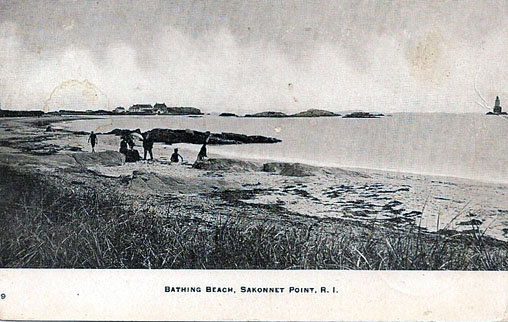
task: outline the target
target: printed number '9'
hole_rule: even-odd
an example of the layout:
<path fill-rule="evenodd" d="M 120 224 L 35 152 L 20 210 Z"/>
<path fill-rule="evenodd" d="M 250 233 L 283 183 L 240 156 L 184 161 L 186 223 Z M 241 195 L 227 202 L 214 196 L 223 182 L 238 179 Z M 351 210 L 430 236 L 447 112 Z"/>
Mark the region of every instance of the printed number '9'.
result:
<path fill-rule="evenodd" d="M 0 294 L 0 299 L 5 299 L 6 298 L 6 294 L 5 293 L 1 293 L 3 294 Z"/>

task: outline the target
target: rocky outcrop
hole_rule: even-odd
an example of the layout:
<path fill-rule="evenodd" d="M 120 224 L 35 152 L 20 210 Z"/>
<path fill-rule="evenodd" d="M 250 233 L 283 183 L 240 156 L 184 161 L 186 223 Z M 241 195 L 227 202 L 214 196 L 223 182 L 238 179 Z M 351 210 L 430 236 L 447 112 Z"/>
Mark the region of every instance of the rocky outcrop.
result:
<path fill-rule="evenodd" d="M 193 164 L 193 168 L 204 170 L 215 171 L 241 172 L 250 171 L 259 171 L 263 168 L 261 165 L 254 162 L 240 160 L 230 159 L 209 159 L 202 161 L 197 161 Z"/>
<path fill-rule="evenodd" d="M 230 113 L 227 112 L 219 114 L 220 117 L 238 117 L 238 115 L 234 113 Z"/>
<path fill-rule="evenodd" d="M 263 112 L 251 114 L 246 114 L 245 117 L 272 117 L 274 118 L 287 117 L 288 115 L 284 113 L 280 112 L 270 111 L 265 111 L 267 112 Z"/>
<path fill-rule="evenodd" d="M 330 117 L 339 116 L 341 115 L 330 111 L 317 109 L 309 109 L 309 110 L 294 114 L 290 115 L 290 117 Z"/>
<path fill-rule="evenodd" d="M 124 136 L 129 135 L 132 133 L 136 133 L 140 134 L 142 133 L 140 129 L 131 130 L 129 129 L 115 129 L 111 131 L 103 134 L 112 134 L 118 136 Z"/>
<path fill-rule="evenodd" d="M 379 118 L 385 116 L 382 114 L 375 114 L 367 112 L 353 112 L 343 116 L 343 118 Z"/>
<path fill-rule="evenodd" d="M 84 167 L 101 165 L 104 166 L 119 166 L 124 164 L 125 159 L 124 155 L 118 152 L 114 151 L 103 151 L 101 152 L 97 152 L 93 153 L 89 152 L 77 153 L 72 154 L 72 156 L 78 164 Z"/>
<path fill-rule="evenodd" d="M 318 109 L 310 109 L 305 111 L 289 115 L 281 112 L 269 111 L 251 114 L 246 114 L 245 117 L 271 117 L 275 118 L 294 117 L 330 117 L 339 116 L 341 115 L 330 111 Z"/>
<path fill-rule="evenodd" d="M 201 115 L 203 114 L 200 109 L 193 107 L 167 107 L 167 112 L 164 114 L 184 115 Z"/>
<path fill-rule="evenodd" d="M 193 168 L 204 170 L 213 171 L 243 172 L 258 171 L 269 172 L 279 174 L 285 176 L 302 177 L 309 176 L 313 176 L 321 170 L 320 168 L 302 164 L 300 163 L 294 163 L 274 162 L 261 164 L 256 162 L 233 159 L 211 158 L 213 159 L 207 159 L 203 161 L 197 161 L 193 164 Z"/>
<path fill-rule="evenodd" d="M 204 144 L 203 143 L 208 135 L 204 132 L 193 130 L 183 130 L 163 129 L 158 128 L 145 132 L 151 134 L 154 142 L 158 142 L 170 144 L 179 143 Z M 277 143 L 282 141 L 276 138 L 254 135 L 248 136 L 248 135 L 233 133 L 212 133 L 208 143 L 212 145 L 227 144 L 239 144 L 262 143 Z M 140 133 L 142 132 L 138 129 L 132 131 L 127 129 L 115 129 L 105 134 L 113 134 L 121 136 L 129 134 L 133 132 Z"/>

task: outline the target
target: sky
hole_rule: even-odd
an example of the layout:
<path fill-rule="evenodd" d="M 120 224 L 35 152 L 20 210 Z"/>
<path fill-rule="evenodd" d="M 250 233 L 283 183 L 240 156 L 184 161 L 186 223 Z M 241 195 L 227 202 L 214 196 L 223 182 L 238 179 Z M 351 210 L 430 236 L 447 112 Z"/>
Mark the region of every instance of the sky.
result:
<path fill-rule="evenodd" d="M 466 1 L 156 1 L 0 1 L 0 108 L 17 110 L 108 109 L 140 103 L 164 102 L 169 106 L 195 106 L 206 112 L 246 112 L 271 111 L 293 112 L 316 108 L 334 111 L 358 110 L 382 112 L 486 112 L 486 105 L 493 106 L 497 94 L 508 108 L 508 0 Z"/>

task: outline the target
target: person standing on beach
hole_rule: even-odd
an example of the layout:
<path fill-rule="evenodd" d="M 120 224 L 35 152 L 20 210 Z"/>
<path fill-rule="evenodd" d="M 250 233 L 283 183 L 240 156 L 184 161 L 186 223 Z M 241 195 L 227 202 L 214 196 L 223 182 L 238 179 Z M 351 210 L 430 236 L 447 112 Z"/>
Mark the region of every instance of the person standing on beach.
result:
<path fill-rule="evenodd" d="M 152 151 L 153 147 L 153 143 L 154 143 L 150 133 L 147 133 L 143 141 L 144 156 L 144 160 L 146 160 L 147 155 L 147 151 L 150 155 L 150 160 L 153 160 L 153 155 Z"/>
<path fill-rule="evenodd" d="M 98 141 L 97 136 L 92 130 L 91 133 L 88 139 L 88 141 L 91 145 L 92 149 L 92 152 L 95 152 L 95 146 Z"/>
<path fill-rule="evenodd" d="M 200 150 L 197 157 L 197 161 L 203 161 L 207 156 L 207 144 L 211 136 L 211 134 L 208 130 L 205 134 L 206 134 L 206 138 L 205 141 Z"/>

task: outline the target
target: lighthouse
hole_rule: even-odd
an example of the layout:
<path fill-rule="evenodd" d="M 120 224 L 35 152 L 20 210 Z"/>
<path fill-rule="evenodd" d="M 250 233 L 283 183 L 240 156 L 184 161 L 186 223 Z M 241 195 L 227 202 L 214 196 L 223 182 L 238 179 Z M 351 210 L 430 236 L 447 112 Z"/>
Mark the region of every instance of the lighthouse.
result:
<path fill-rule="evenodd" d="M 497 114 L 501 114 L 502 112 L 502 107 L 500 105 L 500 100 L 498 96 L 496 96 L 495 105 L 493 111 L 493 113 Z"/>

